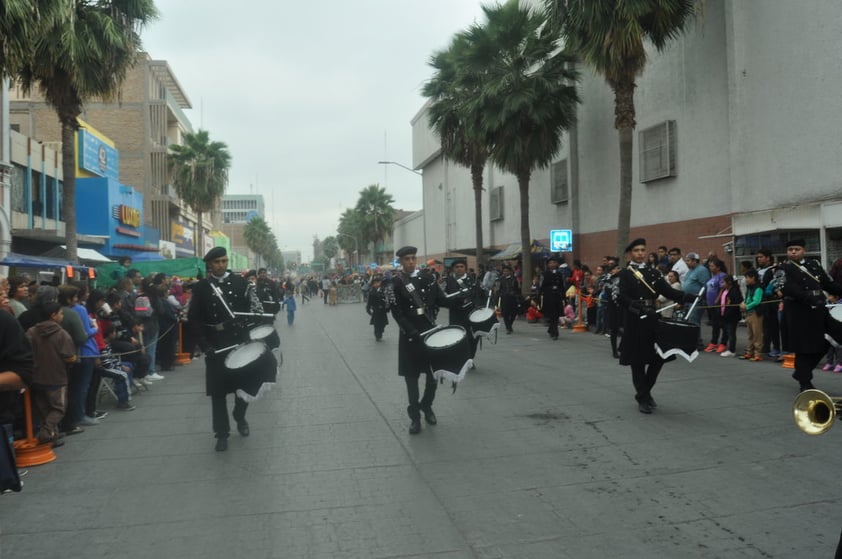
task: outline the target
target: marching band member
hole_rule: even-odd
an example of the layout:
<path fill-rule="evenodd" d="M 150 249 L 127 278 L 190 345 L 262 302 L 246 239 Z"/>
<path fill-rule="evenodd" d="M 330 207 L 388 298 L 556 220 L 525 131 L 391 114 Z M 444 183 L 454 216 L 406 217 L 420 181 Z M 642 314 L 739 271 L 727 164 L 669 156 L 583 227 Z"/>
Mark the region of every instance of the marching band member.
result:
<path fill-rule="evenodd" d="M 238 342 L 232 330 L 234 319 L 230 312 L 263 313 L 262 306 L 253 288 L 245 278 L 228 270 L 228 259 L 226 249 L 222 247 L 214 247 L 203 257 L 207 267 L 207 277 L 199 281 L 194 287 L 188 318 L 202 338 L 200 342 L 206 356 L 206 390 L 212 404 L 212 427 L 217 440 L 215 451 L 226 451 L 230 427 L 226 399 L 227 394 L 237 390 L 236 377 L 225 369 L 224 359 L 227 354 L 215 352 Z M 249 436 L 249 426 L 245 418 L 248 403 L 236 395 L 232 414 L 240 436 Z"/>
<path fill-rule="evenodd" d="M 366 312 L 371 317 L 369 322 L 374 328 L 375 340 L 380 341 L 388 321 L 387 315 L 389 307 L 386 299 L 385 290 L 382 276 L 377 275 L 373 277 L 366 304 Z"/>
<path fill-rule="evenodd" d="M 451 306 L 449 314 L 449 324 L 462 326 L 469 335 L 470 347 L 470 357 L 474 359 L 478 344 L 478 338 L 473 335 L 472 327 L 469 316 L 474 309 L 473 299 L 476 290 L 475 279 L 470 277 L 467 273 L 467 259 L 460 258 L 454 260 L 451 265 L 451 274 L 445 279 L 445 292 L 449 298 L 455 297 L 461 300 L 457 303 Z"/>
<path fill-rule="evenodd" d="M 694 296 L 672 288 L 658 271 L 647 266 L 646 241 L 641 238 L 632 241 L 625 250 L 630 256 L 628 267 L 620 270 L 618 297 L 623 314 L 624 330 L 620 345 L 620 364 L 631 366 L 633 384 L 640 413 L 651 414 L 657 405 L 650 394 L 665 360 L 655 352 L 655 335 L 658 318 L 655 305 L 658 294 L 678 302 L 693 302 Z"/>
<path fill-rule="evenodd" d="M 432 274 L 422 273 L 416 269 L 416 259 L 417 247 L 405 246 L 396 251 L 401 268 L 392 278 L 392 282 L 387 286 L 386 299 L 395 321 L 399 327 L 398 366 L 398 374 L 404 378 L 406 384 L 408 403 L 407 412 L 411 422 L 408 434 L 415 435 L 421 432 L 420 416 L 423 411 L 427 424 L 437 425 L 437 419 L 432 407 L 436 392 L 437 384 L 427 358 L 421 334 L 435 327 L 432 311 L 439 304 L 450 307 L 451 303 L 445 297 L 433 278 Z M 421 374 L 426 374 L 426 380 L 423 396 L 419 399 L 418 381 Z"/>
<path fill-rule="evenodd" d="M 513 333 L 513 324 L 518 313 L 518 303 L 522 298 L 517 278 L 514 277 L 512 267 L 505 264 L 502 268 L 502 275 L 499 279 L 498 288 L 499 300 L 498 305 L 501 311 L 507 334 Z"/>
<path fill-rule="evenodd" d="M 557 340 L 559 336 L 559 318 L 562 313 L 564 305 L 564 297 L 566 285 L 566 275 L 559 270 L 559 258 L 552 254 L 547 261 L 547 269 L 543 275 L 543 280 L 541 285 L 542 305 L 542 311 L 548 323 L 548 333 L 552 340 Z"/>
<path fill-rule="evenodd" d="M 799 383 L 801 391 L 814 388 L 812 384 L 813 370 L 827 351 L 828 343 L 825 337 L 826 332 L 838 341 L 842 341 L 842 325 L 831 318 L 826 307 L 825 291 L 837 296 L 842 295 L 842 285 L 833 281 L 823 269 L 817 260 L 805 258 L 805 240 L 795 239 L 786 243 L 788 261 L 780 267 L 775 277 L 776 290 L 782 294 L 784 307 L 783 318 L 788 335 L 787 350 L 795 353 L 795 372 L 791 375 Z"/>

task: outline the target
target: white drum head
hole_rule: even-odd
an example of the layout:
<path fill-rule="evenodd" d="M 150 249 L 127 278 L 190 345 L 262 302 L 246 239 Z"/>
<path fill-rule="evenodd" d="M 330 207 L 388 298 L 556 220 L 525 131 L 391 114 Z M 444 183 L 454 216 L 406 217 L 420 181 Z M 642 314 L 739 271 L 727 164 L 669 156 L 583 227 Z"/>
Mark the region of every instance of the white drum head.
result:
<path fill-rule="evenodd" d="M 830 308 L 829 312 L 832 318 L 839 322 L 842 322 L 842 306 L 835 306 Z"/>
<path fill-rule="evenodd" d="M 431 334 L 424 340 L 425 346 L 432 348 L 445 348 L 453 346 L 463 339 L 466 335 L 464 329 L 459 327 L 446 327 Z"/>
<path fill-rule="evenodd" d="M 226 356 L 225 361 L 225 366 L 230 369 L 240 369 L 258 360 L 262 354 L 266 351 L 266 346 L 261 342 L 251 342 L 239 346 Z"/>
<path fill-rule="evenodd" d="M 469 315 L 470 322 L 478 324 L 486 321 L 494 316 L 495 312 L 492 308 L 483 308 L 472 311 Z"/>
<path fill-rule="evenodd" d="M 253 341 L 261 340 L 269 336 L 275 332 L 274 326 L 267 324 L 265 325 L 257 326 L 249 331 L 249 338 Z"/>

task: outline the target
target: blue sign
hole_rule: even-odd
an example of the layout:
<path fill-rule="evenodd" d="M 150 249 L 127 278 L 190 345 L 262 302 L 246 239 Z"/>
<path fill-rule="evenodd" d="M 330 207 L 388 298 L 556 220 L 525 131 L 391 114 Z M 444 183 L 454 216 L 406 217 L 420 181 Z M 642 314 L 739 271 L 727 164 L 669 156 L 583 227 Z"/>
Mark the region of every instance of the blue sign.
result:
<path fill-rule="evenodd" d="M 566 229 L 561 230 L 550 230 L 550 251 L 555 252 L 573 252 L 572 234 L 572 230 Z"/>
<path fill-rule="evenodd" d="M 398 268 L 400 267 L 400 262 L 398 258 L 394 258 L 392 262 L 392 266 L 397 269 Z"/>
<path fill-rule="evenodd" d="M 250 210 L 246 215 L 245 218 L 246 222 L 250 222 L 253 219 L 259 216 L 258 212 L 254 210 Z"/>
<path fill-rule="evenodd" d="M 119 154 L 117 150 L 83 128 L 78 130 L 78 147 L 79 167 L 84 170 L 99 176 L 118 180 L 119 176 Z"/>

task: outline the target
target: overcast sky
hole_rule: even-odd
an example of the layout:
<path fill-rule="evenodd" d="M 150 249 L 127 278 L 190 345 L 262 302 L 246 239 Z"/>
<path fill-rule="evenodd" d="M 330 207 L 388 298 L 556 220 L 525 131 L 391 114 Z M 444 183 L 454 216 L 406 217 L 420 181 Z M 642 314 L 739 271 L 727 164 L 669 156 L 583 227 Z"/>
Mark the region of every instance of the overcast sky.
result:
<path fill-rule="evenodd" d="M 420 89 L 432 73 L 427 61 L 435 50 L 446 48 L 453 34 L 482 19 L 480 0 L 325 0 L 319 1 L 259 0 L 237 3 L 218 0 L 155 0 L 161 17 L 141 33 L 144 47 L 154 59 L 166 60 L 194 106 L 187 113 L 195 129 L 208 129 L 211 139 L 226 142 L 233 157 L 228 194 L 262 193 L 266 202 L 266 218 L 283 250 L 301 250 L 304 261 L 312 259 L 312 237 L 335 235 L 339 214 L 355 204 L 360 189 L 377 182 L 394 197 L 396 209 L 421 209 L 421 177 L 395 166 L 377 165 L 378 160 L 390 160 L 412 166 L 410 121 L 424 103 Z"/>

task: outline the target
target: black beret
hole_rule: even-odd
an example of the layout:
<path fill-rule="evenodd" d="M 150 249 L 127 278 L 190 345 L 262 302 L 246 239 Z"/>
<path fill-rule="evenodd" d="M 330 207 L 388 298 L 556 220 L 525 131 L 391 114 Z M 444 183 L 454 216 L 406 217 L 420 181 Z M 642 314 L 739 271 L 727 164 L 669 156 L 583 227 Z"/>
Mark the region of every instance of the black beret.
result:
<path fill-rule="evenodd" d="M 792 239 L 787 242 L 785 246 L 788 248 L 792 246 L 806 247 L 806 244 L 804 239 Z"/>
<path fill-rule="evenodd" d="M 210 262 L 219 258 L 226 256 L 227 252 L 225 248 L 220 246 L 217 246 L 208 251 L 203 260 L 206 262 Z"/>
<path fill-rule="evenodd" d="M 417 248 L 413 246 L 404 246 L 396 251 L 396 257 L 400 258 L 407 255 L 413 255 L 417 254 Z"/>
<path fill-rule="evenodd" d="M 646 244 L 646 240 L 642 238 L 638 238 L 633 240 L 626 246 L 624 252 L 628 253 L 629 252 L 636 246 L 642 245 L 645 246 Z"/>

